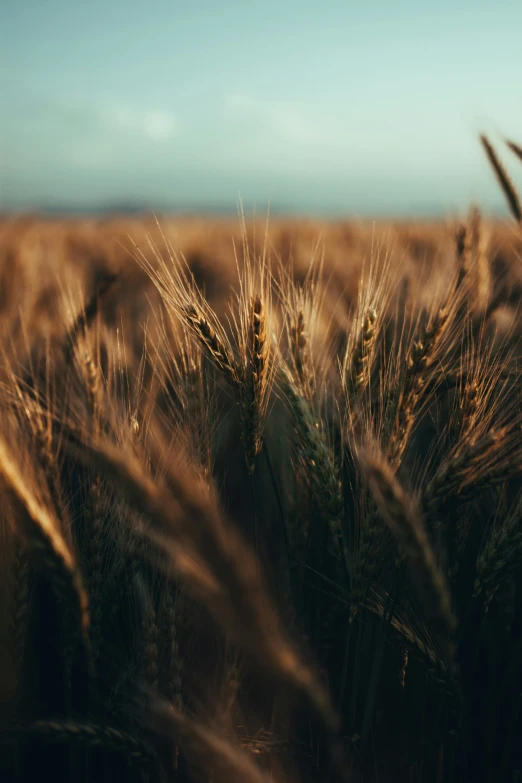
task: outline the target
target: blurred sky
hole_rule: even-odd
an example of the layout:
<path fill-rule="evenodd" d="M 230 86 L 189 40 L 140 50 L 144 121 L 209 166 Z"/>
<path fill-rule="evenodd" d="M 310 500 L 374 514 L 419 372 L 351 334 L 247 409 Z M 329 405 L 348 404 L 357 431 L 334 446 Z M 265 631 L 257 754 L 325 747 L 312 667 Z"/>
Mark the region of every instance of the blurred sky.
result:
<path fill-rule="evenodd" d="M 498 142 L 506 135 L 522 142 L 522 1 L 423 0 L 323 0 L 316 2 L 289 0 L 206 0 L 125 0 L 0 0 L 0 62 L 3 74 L 0 96 L 0 208 L 78 208 L 115 205 L 235 209 L 240 194 L 246 207 L 264 213 L 270 201 L 273 210 L 327 214 L 388 215 L 443 215 L 463 208 L 473 199 L 487 210 L 503 209 L 503 202 L 476 137 L 484 129 Z M 508 151 L 504 159 L 515 177 L 522 171 Z"/>

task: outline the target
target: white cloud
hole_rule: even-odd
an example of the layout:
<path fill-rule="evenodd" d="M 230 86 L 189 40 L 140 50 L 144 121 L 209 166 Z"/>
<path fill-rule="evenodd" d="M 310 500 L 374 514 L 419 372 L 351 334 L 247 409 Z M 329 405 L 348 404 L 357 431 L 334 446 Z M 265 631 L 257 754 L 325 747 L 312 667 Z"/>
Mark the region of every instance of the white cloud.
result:
<path fill-rule="evenodd" d="M 236 114 L 251 118 L 269 127 L 279 135 L 290 141 L 303 145 L 310 145 L 315 146 L 333 143 L 334 139 L 331 126 L 319 121 L 317 117 L 308 116 L 302 109 L 292 104 L 262 100 L 243 94 L 227 94 L 224 99 L 225 107 Z"/>
<path fill-rule="evenodd" d="M 171 138 L 177 129 L 178 126 L 174 115 L 170 112 L 158 110 L 154 111 L 138 111 L 128 108 L 108 109 L 108 116 L 110 121 L 121 128 L 140 133 L 147 136 L 154 141 L 162 141 Z"/>
<path fill-rule="evenodd" d="M 169 138 L 175 132 L 177 125 L 175 118 L 170 114 L 166 112 L 157 111 L 145 114 L 144 119 L 144 126 L 146 131 L 150 137 L 159 140 Z"/>

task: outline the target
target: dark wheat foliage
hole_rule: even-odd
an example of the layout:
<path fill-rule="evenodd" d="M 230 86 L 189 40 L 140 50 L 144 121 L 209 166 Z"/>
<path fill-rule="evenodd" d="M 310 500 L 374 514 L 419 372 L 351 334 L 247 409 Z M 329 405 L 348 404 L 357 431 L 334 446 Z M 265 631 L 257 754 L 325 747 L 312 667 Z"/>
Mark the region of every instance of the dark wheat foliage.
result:
<path fill-rule="evenodd" d="M 216 224 L 191 222 L 177 235 L 168 224 L 57 224 L 0 220 L 2 260 L 0 372 L 0 600 L 0 778 L 18 783 L 48 776 L 52 781 L 158 783 L 269 783 L 374 783 L 515 782 L 522 774 L 522 510 L 522 426 L 520 390 L 520 239 L 473 209 L 456 233 L 440 228 L 383 229 L 382 240 L 342 222 L 325 227 L 322 251 L 310 242 L 311 226 L 279 224 L 259 228 L 243 220 L 239 244 L 227 245 Z M 518 194 L 489 139 L 480 138 L 516 220 L 522 219 Z M 49 288 L 36 259 L 50 247 L 61 248 L 59 286 Z M 132 235 L 120 257 L 104 232 Z M 37 286 L 27 286 L 30 264 Z"/>

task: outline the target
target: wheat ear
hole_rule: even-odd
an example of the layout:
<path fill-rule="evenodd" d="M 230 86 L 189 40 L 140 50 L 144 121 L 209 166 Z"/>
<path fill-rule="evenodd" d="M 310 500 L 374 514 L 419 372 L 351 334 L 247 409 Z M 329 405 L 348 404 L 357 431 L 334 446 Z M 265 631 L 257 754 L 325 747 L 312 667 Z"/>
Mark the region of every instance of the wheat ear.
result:
<path fill-rule="evenodd" d="M 487 606 L 496 591 L 522 562 L 522 500 L 516 504 L 515 508 L 500 526 L 493 530 L 484 548 L 477 559 L 477 575 L 474 586 L 474 596 L 485 594 Z"/>
<path fill-rule="evenodd" d="M 476 206 L 470 210 L 469 221 L 471 246 L 471 250 L 474 267 L 476 286 L 476 293 L 478 301 L 475 305 L 474 310 L 481 312 L 486 310 L 490 299 L 491 289 L 491 272 L 490 263 L 487 250 L 487 238 L 485 235 L 480 212 Z"/>
<path fill-rule="evenodd" d="M 433 362 L 436 349 L 446 329 L 449 318 L 449 309 L 445 306 L 439 308 L 433 318 L 425 325 L 419 338 L 415 340 L 406 358 L 406 366 L 404 372 L 403 388 L 397 405 L 396 418 L 388 444 L 387 451 L 389 460 L 393 466 L 397 465 L 401 460 L 415 421 L 415 414 L 427 383 L 426 372 Z"/>
<path fill-rule="evenodd" d="M 344 504 L 342 488 L 333 454 L 328 446 L 320 425 L 314 417 L 309 403 L 299 391 L 287 368 L 281 366 L 280 371 L 280 387 L 286 398 L 294 420 L 295 428 L 301 444 L 301 456 L 306 466 L 306 475 L 310 483 L 320 511 L 327 522 L 336 548 L 346 561 L 345 544 L 343 540 L 342 523 Z"/>
<path fill-rule="evenodd" d="M 351 394 L 356 394 L 369 383 L 369 366 L 373 349 L 376 341 L 377 333 L 377 311 L 371 307 L 366 312 L 362 326 L 354 347 L 349 356 L 345 373 L 348 388 Z"/>
<path fill-rule="evenodd" d="M 459 491 L 466 475 L 473 469 L 475 465 L 505 439 L 506 430 L 502 428 L 497 430 L 492 430 L 475 439 L 470 439 L 460 443 L 458 448 L 443 461 L 428 484 L 424 494 L 424 506 L 427 514 L 435 513 L 437 506 Z M 485 481 L 490 481 L 494 478 L 490 475 Z"/>
<path fill-rule="evenodd" d="M 63 352 L 66 365 L 70 364 L 73 358 L 79 335 L 86 330 L 96 317 L 99 311 L 100 305 L 106 296 L 110 293 L 118 279 L 118 275 L 107 272 L 84 309 L 80 312 L 67 334 L 63 346 Z"/>
<path fill-rule="evenodd" d="M 426 612 L 438 630 L 449 658 L 454 654 L 453 643 L 457 622 L 452 610 L 450 590 L 444 575 L 438 566 L 417 506 L 406 494 L 395 477 L 392 469 L 383 456 L 374 449 L 368 449 L 360 455 L 361 464 L 380 512 L 396 539 L 401 553 L 410 568 L 413 580 L 417 587 Z"/>
<path fill-rule="evenodd" d="M 241 388 L 240 396 L 243 427 L 242 433 L 248 472 L 253 475 L 255 468 L 255 459 L 262 449 L 263 439 L 264 412 L 266 405 L 266 397 L 268 378 L 269 343 L 266 326 L 266 316 L 264 310 L 263 301 L 260 296 L 255 296 L 252 300 L 250 307 L 250 316 L 248 328 L 248 342 L 246 348 L 246 360 L 245 375 Z"/>
<path fill-rule="evenodd" d="M 470 271 L 471 253 L 469 232 L 466 225 L 460 224 L 455 233 L 455 241 L 456 255 L 459 271 L 457 283 L 457 287 L 462 286 Z"/>
<path fill-rule="evenodd" d="M 315 378 L 306 326 L 304 313 L 302 309 L 299 309 L 294 319 L 289 326 L 290 346 L 290 350 L 295 371 L 300 386 L 306 399 L 311 401 L 315 387 Z"/>
<path fill-rule="evenodd" d="M 241 387 L 240 375 L 238 371 L 237 365 L 228 347 L 218 334 L 202 311 L 198 309 L 194 303 L 184 305 L 183 312 L 192 331 L 207 354 L 223 374 L 226 379 L 235 391 Z"/>
<path fill-rule="evenodd" d="M 352 624 L 357 615 L 360 605 L 364 602 L 373 580 L 377 578 L 382 566 L 384 558 L 383 533 L 386 534 L 386 529 L 383 525 L 382 517 L 371 497 L 367 510 L 363 518 L 357 550 L 357 557 L 354 561 L 350 573 L 350 603 L 349 620 Z"/>

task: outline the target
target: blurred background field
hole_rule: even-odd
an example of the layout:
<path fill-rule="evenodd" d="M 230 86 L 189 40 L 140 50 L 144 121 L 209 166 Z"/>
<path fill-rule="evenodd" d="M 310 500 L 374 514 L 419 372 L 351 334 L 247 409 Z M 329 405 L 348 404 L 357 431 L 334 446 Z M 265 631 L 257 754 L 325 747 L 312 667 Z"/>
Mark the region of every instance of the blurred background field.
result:
<path fill-rule="evenodd" d="M 93 295 L 98 285 L 109 275 L 117 274 L 119 278 L 118 306 L 144 314 L 148 307 L 146 297 L 155 295 L 149 280 L 134 259 L 136 244 L 148 259 L 154 260 L 153 245 L 166 259 L 170 251 L 183 256 L 214 307 L 222 315 L 237 284 L 237 258 L 244 234 L 253 253 L 260 254 L 266 239 L 272 265 L 282 264 L 293 269 L 297 281 L 303 281 L 312 259 L 321 259 L 328 290 L 330 308 L 340 305 L 348 308 L 355 303 L 362 269 L 378 259 L 421 290 L 428 281 L 450 274 L 456 268 L 455 233 L 460 221 L 410 221 L 330 220 L 268 217 L 263 219 L 246 216 L 245 233 L 240 217 L 144 215 L 100 218 L 55 218 L 30 214 L 25 216 L 5 216 L 0 219 L 0 310 L 5 329 L 23 312 L 27 328 L 60 330 L 65 291 L 80 301 Z M 522 282 L 520 263 L 522 244 L 519 232 L 507 221 L 485 221 L 494 286 L 491 296 L 508 284 L 514 302 Z"/>

